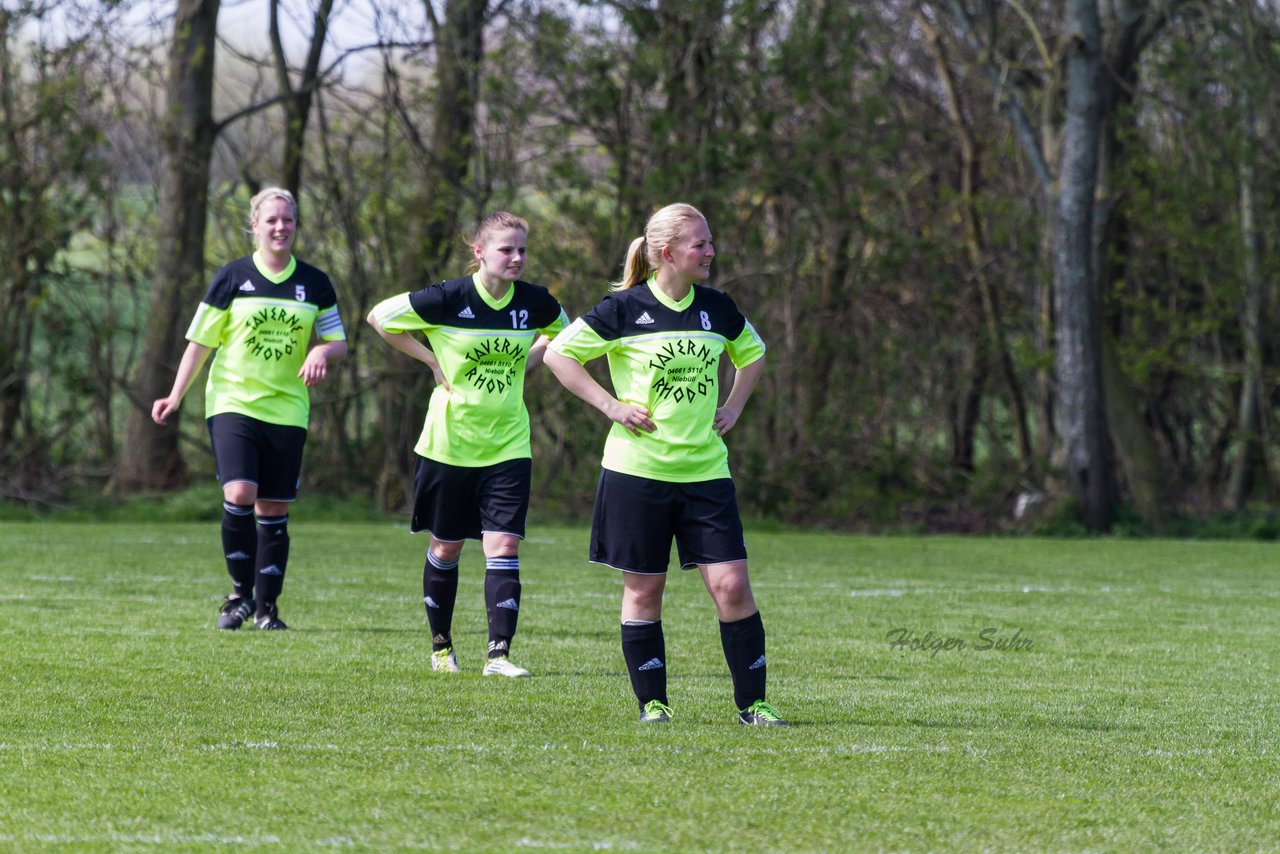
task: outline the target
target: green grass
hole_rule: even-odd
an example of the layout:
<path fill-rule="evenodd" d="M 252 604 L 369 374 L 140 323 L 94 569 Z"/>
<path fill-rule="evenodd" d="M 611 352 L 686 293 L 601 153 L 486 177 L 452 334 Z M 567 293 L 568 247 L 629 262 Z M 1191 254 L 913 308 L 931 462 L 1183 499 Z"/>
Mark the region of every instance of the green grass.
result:
<path fill-rule="evenodd" d="M 753 584 L 769 631 L 770 699 L 794 724 L 785 730 L 738 727 L 711 604 L 695 573 L 673 576 L 665 608 L 673 724 L 641 728 L 621 660 L 616 623 L 620 582 L 614 573 L 585 563 L 585 529 L 536 527 L 523 549 L 524 607 L 513 659 L 535 671 L 532 680 L 483 679 L 482 563 L 474 543 L 464 553 L 455 639 L 466 672 L 458 677 L 433 677 L 419 591 L 423 540 L 390 523 L 307 523 L 305 502 L 295 515 L 289 579 L 281 606 L 288 633 L 217 632 L 211 627 L 225 583 L 214 524 L 1 523 L 0 544 L 0 850 L 386 850 L 1035 851 L 1266 850 L 1278 845 L 1275 682 L 1280 661 L 1280 588 L 1275 546 L 1264 543 L 871 537 L 776 533 L 750 536 Z M 964 641 L 963 649 L 891 648 L 894 631 Z M 1032 641 L 1029 649 L 977 650 L 986 629 Z"/>

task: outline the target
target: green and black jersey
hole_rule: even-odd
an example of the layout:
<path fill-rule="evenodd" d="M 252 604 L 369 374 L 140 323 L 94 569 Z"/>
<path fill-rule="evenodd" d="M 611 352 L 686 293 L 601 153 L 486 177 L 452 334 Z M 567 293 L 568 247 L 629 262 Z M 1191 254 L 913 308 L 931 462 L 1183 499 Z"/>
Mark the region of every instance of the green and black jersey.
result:
<path fill-rule="evenodd" d="M 450 465 L 478 467 L 531 456 L 529 419 L 524 399 L 524 380 L 528 353 L 540 335 L 555 336 L 569 321 L 555 297 L 543 286 L 516 280 L 501 299 L 494 299 L 475 275 L 452 279 L 381 301 L 372 311 L 378 323 L 386 332 L 424 331 L 450 389 L 438 385 L 432 392 L 423 431 L 414 450 L 421 456 Z"/>
<path fill-rule="evenodd" d="M 730 477 L 727 448 L 713 427 L 718 401 L 718 364 L 724 351 L 738 369 L 763 358 L 766 345 L 726 293 L 696 284 L 682 301 L 674 302 L 659 290 L 653 277 L 644 284 L 610 294 L 555 338 L 549 349 L 583 363 L 606 354 L 615 395 L 621 402 L 645 407 L 656 425 L 654 432 L 635 434 L 615 422 L 605 442 L 602 467 L 612 471 L 668 482 L 692 482 Z"/>
<path fill-rule="evenodd" d="M 309 394 L 300 373 L 314 332 L 324 341 L 346 340 L 332 283 L 325 273 L 292 257 L 289 266 L 278 275 L 265 271 L 256 253 L 227 264 L 217 272 L 185 335 L 188 340 L 217 350 L 209 371 L 206 389 L 206 418 L 221 413 L 238 413 L 272 424 L 307 428 L 309 416 Z"/>

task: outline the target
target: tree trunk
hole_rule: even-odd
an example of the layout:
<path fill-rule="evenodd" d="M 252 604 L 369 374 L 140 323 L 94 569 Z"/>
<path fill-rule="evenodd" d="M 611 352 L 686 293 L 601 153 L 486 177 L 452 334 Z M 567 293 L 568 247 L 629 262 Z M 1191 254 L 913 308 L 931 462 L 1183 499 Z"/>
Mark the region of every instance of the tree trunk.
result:
<path fill-rule="evenodd" d="M 974 463 L 977 427 L 980 419 L 981 407 L 987 376 L 986 356 L 980 347 L 975 349 L 971 373 L 963 395 L 956 405 L 952 420 L 953 445 L 950 465 L 957 471 L 970 475 L 975 471 Z"/>
<path fill-rule="evenodd" d="M 0 152 L 3 156 L 3 164 L 0 168 L 0 224 L 6 234 L 20 237 L 17 241 L 5 241 L 5 253 L 0 258 L 0 370 L 0 458 L 12 466 L 11 446 L 16 437 L 19 418 L 26 396 L 26 361 L 34 315 L 30 308 L 35 289 L 29 271 L 31 259 L 14 248 L 30 245 L 30 239 L 19 230 L 20 224 L 29 218 L 29 212 L 16 203 L 22 196 L 23 185 L 31 180 L 22 167 L 22 156 L 26 147 L 15 132 L 20 118 L 12 113 L 18 94 L 12 91 L 15 80 L 21 79 L 21 71 L 11 70 L 12 58 L 9 49 L 10 12 L 0 9 L 0 117 L 3 121 L 3 132 L 0 136 Z"/>
<path fill-rule="evenodd" d="M 445 10 L 445 21 L 436 28 L 436 88 L 432 116 L 432 131 L 428 148 L 423 153 L 427 166 L 418 192 L 406 213 L 409 237 L 401 269 L 402 282 L 410 287 L 422 284 L 423 276 L 443 276 L 443 268 L 453 251 L 459 224 L 459 214 L 465 197 L 464 184 L 468 178 L 475 145 L 475 130 L 487 0 L 449 0 Z"/>
<path fill-rule="evenodd" d="M 1169 522 L 1174 514 L 1166 468 L 1146 422 L 1141 416 L 1142 408 L 1133 391 L 1133 385 L 1124 370 L 1112 337 L 1103 331 L 1103 369 L 1111 434 L 1118 448 L 1126 448 L 1126 453 L 1118 454 L 1133 506 L 1140 517 L 1157 530 Z"/>
<path fill-rule="evenodd" d="M 980 362 L 993 361 L 998 367 L 1009 395 L 1010 412 L 1023 471 L 1028 472 L 1035 467 L 1024 395 L 1007 344 L 1000 312 L 998 294 L 985 272 L 987 244 L 978 209 L 978 197 L 981 175 L 979 147 L 962 109 L 954 77 L 937 33 L 924 15 L 918 10 L 915 19 L 921 27 L 934 58 L 935 67 L 947 97 L 948 114 L 960 143 L 961 215 L 964 226 L 964 241 L 977 291 L 986 333 L 986 341 L 980 343 L 977 357 Z M 964 454 L 957 452 L 953 458 L 967 460 L 971 472 L 973 455 L 971 446 Z M 978 373 L 985 376 L 986 364 L 979 364 Z"/>
<path fill-rule="evenodd" d="M 665 118 L 677 117 L 667 133 L 657 137 L 654 176 L 674 184 L 665 192 L 681 195 L 697 206 L 715 229 L 716 213 L 713 205 L 721 171 L 721 154 L 711 138 L 718 124 L 718 102 L 714 73 L 717 46 L 723 35 L 724 0 L 707 0 L 697 5 L 678 0 L 660 0 L 657 5 L 658 41 L 663 51 L 666 71 L 662 84 L 666 101 Z"/>
<path fill-rule="evenodd" d="M 1093 261 L 1093 209 L 1098 177 L 1098 155 L 1101 127 L 1101 29 L 1095 0 L 1066 0 L 1065 29 L 1073 39 L 1066 59 L 1066 119 L 1063 135 L 1056 228 L 1054 285 L 1057 322 L 1056 366 L 1060 419 L 1067 484 L 1080 503 L 1085 524 L 1093 531 L 1109 531 L 1115 508 L 1114 476 L 1111 465 L 1101 353 L 1101 312 Z"/>
<path fill-rule="evenodd" d="M 291 191 L 300 200 L 301 175 L 305 137 L 313 98 L 319 84 L 318 69 L 325 42 L 333 0 L 321 0 L 313 18 L 313 34 L 298 86 L 293 88 L 279 26 L 279 0 L 272 0 L 270 10 L 270 34 L 273 62 L 280 94 L 290 96 L 284 101 L 285 123 L 282 174 L 285 188 Z"/>
<path fill-rule="evenodd" d="M 156 274 L 143 345 L 131 397 L 132 404 L 118 471 L 111 485 L 114 490 L 127 492 L 171 488 L 185 484 L 187 471 L 179 448 L 179 419 L 173 417 L 166 426 L 155 425 L 150 416 L 151 402 L 169 393 L 182 349 L 187 319 L 203 291 L 205 234 L 210 160 L 217 131 L 212 112 L 216 25 L 220 0 L 180 0 L 175 16 L 175 28 L 171 47 L 160 205 Z"/>
<path fill-rule="evenodd" d="M 1227 505 L 1237 511 L 1245 509 L 1257 475 L 1266 471 L 1266 457 L 1260 394 L 1263 366 L 1262 318 L 1263 306 L 1259 236 L 1256 223 L 1254 161 L 1257 149 L 1256 140 L 1261 139 L 1248 88 L 1250 84 L 1245 81 L 1243 97 L 1246 102 L 1243 152 L 1238 167 L 1240 224 L 1243 247 L 1244 282 L 1245 293 L 1241 310 L 1241 328 L 1243 340 L 1243 371 L 1238 409 L 1236 448 L 1227 493 Z"/>
<path fill-rule="evenodd" d="M 1115 282 L 1125 281 L 1131 249 L 1128 219 L 1118 205 L 1111 179 L 1122 169 L 1127 150 L 1123 139 L 1129 138 L 1134 124 L 1133 112 L 1121 107 L 1130 105 L 1137 86 L 1137 65 L 1144 42 L 1143 29 L 1148 20 L 1131 4 L 1119 3 L 1115 10 L 1115 19 L 1121 26 L 1111 28 L 1112 38 L 1106 49 L 1106 76 L 1104 80 L 1098 187 L 1094 204 L 1094 260 L 1098 293 L 1107 293 Z M 1125 480 L 1134 509 L 1140 517 L 1159 530 L 1177 514 L 1168 472 L 1148 423 L 1143 400 L 1136 394 L 1104 319 L 1102 351 L 1110 438 L 1115 442 L 1114 454 Z M 1119 128 L 1122 118 L 1128 125 Z"/>
<path fill-rule="evenodd" d="M 488 0 L 448 0 L 443 23 L 436 20 L 429 0 L 423 0 L 436 33 L 436 85 L 432 132 L 421 153 L 426 167 L 406 210 L 406 241 L 398 265 L 401 289 L 412 289 L 425 285 L 427 278 L 440 279 L 450 274 L 445 269 L 457 241 L 460 215 L 474 150 L 479 84 L 483 55 L 483 34 Z M 378 502 L 385 507 L 399 506 L 409 497 L 407 472 L 430 390 L 429 373 L 417 369 L 405 378 L 384 384 L 381 406 L 387 437 L 378 482 Z"/>

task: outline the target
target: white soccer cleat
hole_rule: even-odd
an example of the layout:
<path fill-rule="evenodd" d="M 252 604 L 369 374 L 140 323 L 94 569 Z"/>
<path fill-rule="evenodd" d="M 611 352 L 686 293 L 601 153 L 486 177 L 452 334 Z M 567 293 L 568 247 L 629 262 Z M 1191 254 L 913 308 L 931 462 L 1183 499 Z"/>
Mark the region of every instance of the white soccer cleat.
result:
<path fill-rule="evenodd" d="M 499 675 L 514 678 L 531 676 L 529 671 L 514 664 L 505 656 L 488 660 L 482 672 L 483 676 Z"/>
<path fill-rule="evenodd" d="M 433 672 L 457 673 L 461 672 L 456 655 L 451 647 L 434 651 L 431 658 L 432 668 Z"/>

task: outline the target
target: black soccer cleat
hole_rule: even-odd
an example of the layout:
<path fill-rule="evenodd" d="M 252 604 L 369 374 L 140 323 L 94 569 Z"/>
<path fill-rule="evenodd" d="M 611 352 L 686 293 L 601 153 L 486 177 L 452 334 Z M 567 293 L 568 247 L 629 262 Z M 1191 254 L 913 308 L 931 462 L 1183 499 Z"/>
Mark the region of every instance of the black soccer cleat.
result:
<path fill-rule="evenodd" d="M 279 619 L 277 606 L 273 603 L 267 607 L 267 612 L 256 617 L 254 625 L 258 630 L 285 630 L 289 628 L 284 622 Z"/>
<path fill-rule="evenodd" d="M 255 605 L 254 600 L 235 596 L 228 596 L 226 601 L 221 607 L 216 627 L 225 630 L 236 630 L 254 613 Z"/>

